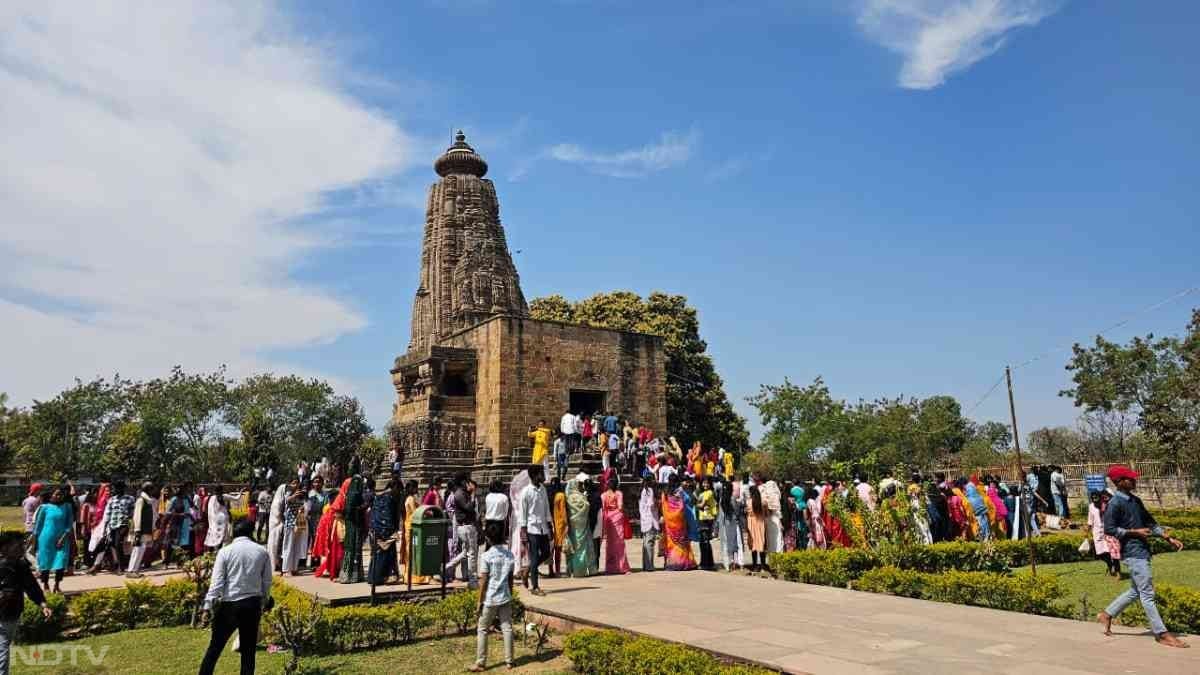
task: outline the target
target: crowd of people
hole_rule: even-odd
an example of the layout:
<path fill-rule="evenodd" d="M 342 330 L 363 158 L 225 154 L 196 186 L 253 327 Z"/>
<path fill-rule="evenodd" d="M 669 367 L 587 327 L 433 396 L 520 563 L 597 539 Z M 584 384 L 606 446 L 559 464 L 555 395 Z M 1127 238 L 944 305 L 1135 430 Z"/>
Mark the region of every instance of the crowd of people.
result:
<path fill-rule="evenodd" d="M 325 461 L 297 466 L 296 473 L 275 485 L 272 473 L 258 477 L 272 482 L 233 494 L 187 483 L 158 489 L 147 481 L 132 495 L 121 481 L 104 482 L 92 489 L 34 484 L 24 502 L 26 544 L 44 591 L 58 591 L 63 576 L 81 569 L 92 575 L 104 569 L 136 578 L 149 564 L 180 565 L 202 553 L 218 551 L 236 537 L 246 540 L 221 563 L 257 554 L 246 545 L 262 543 L 268 579 L 255 587 L 269 589 L 269 575 L 311 573 L 338 583 L 431 583 L 461 579 L 480 592 L 480 645 L 492 623 L 499 620 L 511 659 L 511 587 L 516 580 L 540 597 L 542 577 L 630 573 L 626 544 L 640 530 L 642 570 L 769 570 L 769 554 L 796 550 L 879 545 L 883 540 L 916 545 L 957 540 L 1013 539 L 1069 526 L 1066 477 L 1058 466 L 1034 467 L 1018 482 L 991 475 L 910 474 L 904 482 L 890 474 L 879 479 L 776 481 L 764 471 L 738 471 L 735 453 L 694 444 L 685 452 L 672 436 L 662 442 L 648 429 L 604 414 L 583 418 L 567 413 L 556 432 L 541 424 L 532 428 L 533 462 L 509 481 L 493 480 L 484 493 L 468 473 L 434 480 L 422 490 L 416 480 L 401 480 L 402 463 L 393 460 L 382 490 L 356 458 L 344 471 Z M 1124 557 L 1136 573 L 1131 591 L 1114 602 L 1100 617 L 1105 624 L 1135 598 L 1154 605 L 1147 555 L 1129 541 L 1129 532 L 1161 533 L 1144 509 L 1130 509 L 1127 491 L 1092 491 L 1087 520 L 1094 552 L 1115 576 Z M 437 507 L 448 519 L 447 554 L 439 574 L 412 576 L 413 517 L 421 506 Z M 573 453 L 601 455 L 599 474 L 580 471 L 568 479 L 566 468 Z M 621 477 L 639 482 L 636 507 L 626 504 Z M 246 505 L 249 517 L 234 530 L 229 504 Z M 222 646 L 241 619 L 230 615 L 222 620 Z M 246 616 L 262 614 L 261 598 L 246 608 Z M 1115 486 L 1132 473 L 1109 473 Z M 554 472 L 547 457 L 554 448 Z"/>
<path fill-rule="evenodd" d="M 22 503 L 28 553 L 34 558 L 44 589 L 59 592 L 62 578 L 82 570 L 91 575 L 103 570 L 140 578 L 144 569 L 161 560 L 165 566 L 179 565 L 207 551 L 214 551 L 229 539 L 230 502 L 239 503 L 247 499 L 246 492 L 226 493 L 186 483 L 157 490 L 152 482 L 142 483 L 135 494 L 129 494 L 125 482 L 117 480 L 82 490 L 70 483 L 52 486 L 34 482 Z"/>

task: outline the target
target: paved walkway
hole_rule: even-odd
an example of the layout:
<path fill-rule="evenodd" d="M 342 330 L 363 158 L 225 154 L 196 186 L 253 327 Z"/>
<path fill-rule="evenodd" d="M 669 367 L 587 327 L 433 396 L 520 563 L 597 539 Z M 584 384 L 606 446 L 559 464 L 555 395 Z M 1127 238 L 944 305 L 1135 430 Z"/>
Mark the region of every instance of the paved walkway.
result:
<path fill-rule="evenodd" d="M 1068 675 L 1130 673 L 1165 675 L 1200 673 L 1200 639 L 1192 639 L 1194 649 L 1172 649 L 1157 645 L 1146 631 L 1114 626 L 1114 637 L 1103 637 L 1097 624 L 910 599 L 724 573 L 658 572 L 577 579 L 545 579 L 545 598 L 522 593 L 523 600 L 534 609 L 669 640 L 685 642 L 787 671 L 820 675 L 906 673 L 969 675 L 973 673 L 1034 673 L 1038 675 Z"/>

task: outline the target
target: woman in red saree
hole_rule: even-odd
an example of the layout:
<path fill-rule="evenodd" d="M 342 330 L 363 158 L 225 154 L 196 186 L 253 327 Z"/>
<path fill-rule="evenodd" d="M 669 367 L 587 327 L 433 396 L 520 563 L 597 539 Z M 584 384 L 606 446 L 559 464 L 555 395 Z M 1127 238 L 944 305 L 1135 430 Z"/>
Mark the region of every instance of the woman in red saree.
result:
<path fill-rule="evenodd" d="M 688 527 L 685 512 L 686 508 L 677 476 L 672 475 L 666 492 L 661 499 L 661 511 L 663 522 L 662 547 L 665 560 L 665 570 L 679 571 L 696 569 L 697 565 L 688 536 Z"/>
<path fill-rule="evenodd" d="M 314 543 L 314 555 L 321 555 L 322 562 L 314 572 L 314 577 L 328 576 L 335 580 L 339 573 L 344 555 L 343 543 L 340 532 L 344 530 L 344 524 L 339 522 L 343 519 L 347 494 L 352 478 L 345 478 L 336 497 L 323 513 L 316 532 Z"/>
<path fill-rule="evenodd" d="M 827 540 L 831 545 L 834 544 L 844 547 L 852 547 L 853 543 L 849 536 L 845 531 L 839 518 L 834 517 L 828 508 L 828 502 L 832 498 L 833 490 L 832 486 L 825 486 L 821 501 L 822 500 L 823 524 Z"/>
<path fill-rule="evenodd" d="M 200 486 L 193 502 L 196 524 L 192 538 L 193 555 L 200 556 L 206 552 L 204 542 L 206 538 L 208 528 L 207 524 L 208 502 L 208 496 L 205 486 Z"/>
<path fill-rule="evenodd" d="M 603 523 L 603 536 L 606 541 L 605 574 L 626 574 L 630 572 L 630 566 L 626 556 L 624 535 L 625 529 L 625 517 L 623 509 L 623 494 L 619 491 L 617 478 L 613 476 L 608 479 L 607 489 L 601 498 Z"/>

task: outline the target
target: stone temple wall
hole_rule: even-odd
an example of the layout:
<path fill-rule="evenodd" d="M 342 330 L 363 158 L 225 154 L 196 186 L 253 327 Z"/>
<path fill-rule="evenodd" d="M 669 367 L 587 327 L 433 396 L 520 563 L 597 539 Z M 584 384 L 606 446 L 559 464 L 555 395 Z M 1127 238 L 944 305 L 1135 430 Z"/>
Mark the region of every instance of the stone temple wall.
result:
<path fill-rule="evenodd" d="M 656 336 L 501 315 L 446 339 L 443 345 L 476 349 L 478 356 L 478 374 L 475 391 L 477 443 L 492 451 L 493 462 L 528 462 L 528 428 L 542 418 L 554 429 L 567 408 L 571 389 L 604 392 L 609 410 L 647 424 L 657 430 L 666 430 L 666 359 L 661 338 Z"/>

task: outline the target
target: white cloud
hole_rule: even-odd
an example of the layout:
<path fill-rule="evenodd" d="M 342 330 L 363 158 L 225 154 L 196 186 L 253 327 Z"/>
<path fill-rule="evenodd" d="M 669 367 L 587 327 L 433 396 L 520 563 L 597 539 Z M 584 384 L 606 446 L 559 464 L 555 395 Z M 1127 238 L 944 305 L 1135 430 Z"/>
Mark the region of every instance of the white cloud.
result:
<path fill-rule="evenodd" d="M 1022 27 L 1034 26 L 1061 6 L 1061 0 L 864 0 L 858 16 L 858 24 L 867 36 L 886 47 L 903 55 L 904 62 L 897 82 L 902 87 L 912 89 L 930 89 L 941 85 L 949 75 L 965 69 L 994 53 L 1002 47 L 1010 31 Z"/>
<path fill-rule="evenodd" d="M 267 351 L 326 343 L 366 325 L 366 318 L 346 300 L 292 279 L 288 271 L 318 248 L 338 243 L 337 220 L 329 212 L 329 195 L 377 185 L 406 166 L 412 142 L 391 120 L 347 94 L 339 83 L 352 79 L 334 57 L 288 29 L 287 19 L 271 0 L 197 0 L 189 3 L 9 1 L 0 6 L 0 140 L 5 152 L 0 168 L 0 251 L 0 386 L 19 403 L 53 394 L 75 378 L 119 373 L 135 377 L 161 374 L 175 362 L 197 370 L 228 362 L 233 375 L 286 365 L 273 363 Z"/>
<path fill-rule="evenodd" d="M 671 131 L 663 133 L 658 141 L 639 148 L 610 153 L 600 153 L 587 150 L 576 144 L 566 143 L 555 145 L 547 149 L 544 154 L 548 157 L 559 161 L 581 165 L 597 173 L 617 177 L 639 177 L 687 162 L 699 141 L 699 133 L 693 130 L 685 134 Z"/>

